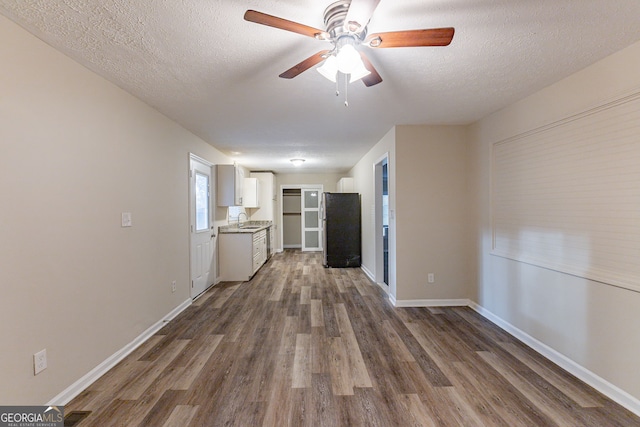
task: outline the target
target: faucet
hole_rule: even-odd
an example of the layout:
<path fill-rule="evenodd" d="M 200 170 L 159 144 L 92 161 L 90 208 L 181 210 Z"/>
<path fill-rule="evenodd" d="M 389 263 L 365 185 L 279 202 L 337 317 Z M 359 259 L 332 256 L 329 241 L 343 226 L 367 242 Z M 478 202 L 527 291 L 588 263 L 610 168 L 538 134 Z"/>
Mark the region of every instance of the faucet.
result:
<path fill-rule="evenodd" d="M 240 212 L 238 215 L 238 228 L 241 228 L 240 217 L 242 215 L 244 215 L 246 220 L 248 221 L 248 217 L 246 213 L 244 212 Z"/>

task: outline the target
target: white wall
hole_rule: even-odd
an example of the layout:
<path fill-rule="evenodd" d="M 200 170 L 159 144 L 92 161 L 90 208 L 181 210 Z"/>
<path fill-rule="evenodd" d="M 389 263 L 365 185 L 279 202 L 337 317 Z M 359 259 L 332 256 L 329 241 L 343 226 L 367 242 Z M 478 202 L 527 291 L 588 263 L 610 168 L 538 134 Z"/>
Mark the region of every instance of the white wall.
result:
<path fill-rule="evenodd" d="M 188 163 L 189 151 L 214 163 L 231 163 L 230 159 L 145 104 L 56 51 L 0 15 L 0 205 L 0 281 L 1 285 L 0 358 L 0 404 L 44 404 L 189 298 Z M 32 354 L 46 347 L 49 367 L 37 376 L 33 375 Z M 133 214 L 133 228 L 120 228 L 121 211 Z M 178 292 L 170 293 L 171 280 L 177 280 Z M 218 209 L 216 215 L 226 214 Z"/>
<path fill-rule="evenodd" d="M 355 192 L 361 193 L 362 223 L 362 267 L 370 276 L 374 276 L 376 271 L 375 236 L 375 218 L 373 214 L 375 206 L 375 185 L 374 166 L 385 154 L 389 155 L 388 169 L 389 183 L 389 210 L 394 212 L 393 218 L 390 214 L 389 235 L 389 294 L 394 299 L 396 294 L 396 265 L 395 261 L 396 245 L 395 231 L 396 227 L 395 219 L 396 199 L 395 174 L 396 166 L 395 148 L 396 134 L 396 128 L 394 127 L 351 169 L 348 176 L 352 176 L 354 180 Z"/>
<path fill-rule="evenodd" d="M 478 280 L 476 301 L 490 312 L 565 356 L 636 398 L 640 400 L 640 371 L 637 364 L 640 351 L 640 294 L 635 292 L 506 259 L 491 255 L 490 179 L 491 171 L 491 147 L 494 143 L 587 110 L 628 93 L 640 91 L 640 43 L 637 43 L 523 100 L 476 123 L 471 129 L 473 160 L 471 166 L 475 212 L 477 220 L 477 256 Z"/>

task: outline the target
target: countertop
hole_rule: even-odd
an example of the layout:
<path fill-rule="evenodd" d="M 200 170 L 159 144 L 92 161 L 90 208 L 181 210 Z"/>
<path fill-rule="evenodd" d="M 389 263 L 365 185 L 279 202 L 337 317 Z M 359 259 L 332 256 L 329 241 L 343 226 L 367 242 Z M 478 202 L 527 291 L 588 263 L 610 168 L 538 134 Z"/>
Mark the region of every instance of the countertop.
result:
<path fill-rule="evenodd" d="M 240 223 L 240 226 L 235 224 L 224 226 L 219 226 L 219 233 L 229 234 L 232 233 L 254 233 L 268 228 L 273 225 L 273 221 L 247 221 Z"/>

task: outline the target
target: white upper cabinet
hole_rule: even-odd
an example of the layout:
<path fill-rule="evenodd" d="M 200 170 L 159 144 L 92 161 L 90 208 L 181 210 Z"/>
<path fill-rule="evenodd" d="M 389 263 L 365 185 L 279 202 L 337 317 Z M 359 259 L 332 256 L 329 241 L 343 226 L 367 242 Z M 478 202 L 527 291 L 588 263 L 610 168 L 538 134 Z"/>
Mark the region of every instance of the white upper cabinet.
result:
<path fill-rule="evenodd" d="M 343 177 L 338 181 L 337 186 L 337 192 L 342 193 L 350 193 L 354 192 L 354 178 L 350 177 Z"/>
<path fill-rule="evenodd" d="M 243 169 L 237 165 L 217 165 L 217 206 L 243 206 L 243 195 L 244 173 Z"/>
<path fill-rule="evenodd" d="M 247 208 L 259 208 L 261 205 L 260 181 L 254 177 L 244 178 L 243 189 L 243 206 Z"/>
<path fill-rule="evenodd" d="M 250 177 L 257 180 L 258 191 L 259 208 L 252 212 L 251 217 L 252 220 L 265 220 L 274 221 L 275 215 L 275 208 L 276 192 L 275 177 L 273 173 L 269 172 L 251 172 Z"/>

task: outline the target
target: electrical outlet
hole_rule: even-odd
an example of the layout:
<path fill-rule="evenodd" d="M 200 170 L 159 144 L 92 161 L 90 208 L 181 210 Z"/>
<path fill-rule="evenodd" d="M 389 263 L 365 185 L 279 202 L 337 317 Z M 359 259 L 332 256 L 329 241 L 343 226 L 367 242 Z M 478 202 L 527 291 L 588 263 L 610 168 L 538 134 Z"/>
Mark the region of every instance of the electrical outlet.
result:
<path fill-rule="evenodd" d="M 122 212 L 121 215 L 121 227 L 132 227 L 132 216 L 131 212 Z"/>
<path fill-rule="evenodd" d="M 34 375 L 38 374 L 42 371 L 47 368 L 47 360 L 46 349 L 43 349 L 33 355 L 34 363 Z"/>
<path fill-rule="evenodd" d="M 429 273 L 428 276 L 428 283 L 432 283 L 431 284 L 435 282 L 435 277 L 433 273 Z"/>
<path fill-rule="evenodd" d="M 176 281 L 172 281 L 172 285 L 171 287 L 172 293 L 175 292 L 176 292 Z"/>

